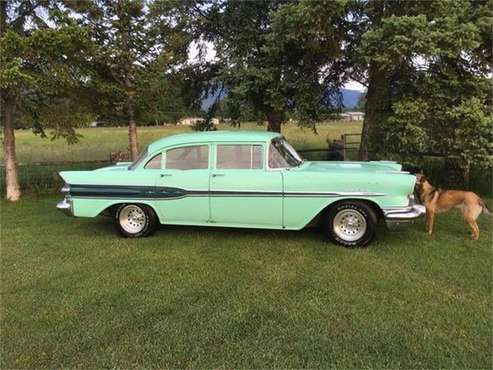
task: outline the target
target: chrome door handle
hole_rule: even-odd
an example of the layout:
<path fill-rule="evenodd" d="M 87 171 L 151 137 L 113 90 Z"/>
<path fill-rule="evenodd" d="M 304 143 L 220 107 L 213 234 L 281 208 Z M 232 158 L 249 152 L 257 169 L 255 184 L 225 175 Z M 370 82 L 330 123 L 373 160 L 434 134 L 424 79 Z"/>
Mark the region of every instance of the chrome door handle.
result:
<path fill-rule="evenodd" d="M 225 176 L 225 174 L 212 174 L 212 177 L 221 177 Z"/>
<path fill-rule="evenodd" d="M 171 174 L 160 174 L 160 176 L 161 178 L 166 177 L 170 177 L 173 175 Z"/>

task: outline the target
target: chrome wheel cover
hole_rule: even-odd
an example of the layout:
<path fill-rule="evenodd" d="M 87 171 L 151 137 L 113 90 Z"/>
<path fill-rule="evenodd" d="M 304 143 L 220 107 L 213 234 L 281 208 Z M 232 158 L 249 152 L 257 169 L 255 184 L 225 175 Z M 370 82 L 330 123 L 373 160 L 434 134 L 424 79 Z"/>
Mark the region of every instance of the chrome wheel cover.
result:
<path fill-rule="evenodd" d="M 338 212 L 335 216 L 333 222 L 333 231 L 337 236 L 345 241 L 351 242 L 360 239 L 365 233 L 367 229 L 367 223 L 365 218 L 362 213 L 354 209 L 345 209 Z"/>
<path fill-rule="evenodd" d="M 146 216 L 143 210 L 139 207 L 135 205 L 127 205 L 120 211 L 119 216 L 119 223 L 123 230 L 131 234 L 136 234 L 140 232 L 144 229 L 146 222 Z"/>

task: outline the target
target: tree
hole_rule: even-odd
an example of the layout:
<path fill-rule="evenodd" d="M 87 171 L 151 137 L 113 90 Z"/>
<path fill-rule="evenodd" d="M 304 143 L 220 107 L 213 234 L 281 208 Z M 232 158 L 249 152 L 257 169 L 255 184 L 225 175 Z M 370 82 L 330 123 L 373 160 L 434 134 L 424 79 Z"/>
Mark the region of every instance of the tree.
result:
<path fill-rule="evenodd" d="M 236 99 L 239 104 L 248 104 L 263 115 L 268 123 L 268 130 L 280 132 L 282 123 L 288 111 L 303 124 L 313 125 L 314 121 L 341 102 L 339 88 L 342 83 L 342 74 L 337 61 L 340 56 L 345 32 L 345 1 L 265 1 L 261 0 L 247 1 L 231 0 L 219 3 L 211 1 L 205 8 L 202 24 L 204 39 L 213 42 L 218 56 L 219 71 L 216 78 L 224 83 L 230 93 L 230 99 Z"/>
<path fill-rule="evenodd" d="M 359 4 L 366 16 L 365 26 L 359 25 L 360 38 L 355 38 L 360 70 L 366 70 L 368 81 L 366 111 L 360 155 L 361 159 L 367 159 L 369 150 L 375 158 L 400 153 L 402 158 L 409 158 L 420 152 L 434 152 L 450 158 L 457 156 L 466 167 L 470 161 L 490 163 L 492 154 L 491 83 L 488 75 L 491 68 L 492 42 L 491 30 L 493 25 L 491 1 L 440 1 L 418 2 L 373 0 Z"/>
<path fill-rule="evenodd" d="M 115 116 L 128 123 L 130 152 L 133 160 L 137 158 L 138 152 L 137 126 L 136 121 L 145 111 L 145 105 L 139 104 L 146 101 L 145 94 L 155 94 L 144 87 L 155 87 L 160 90 L 161 85 L 151 83 L 152 80 L 161 78 L 170 72 L 170 67 L 185 62 L 189 37 L 185 30 L 187 23 L 187 5 L 177 1 L 158 1 L 148 4 L 141 0 L 134 1 L 126 0 L 93 0 L 71 4 L 72 10 L 80 15 L 79 22 L 90 30 L 90 36 L 96 47 L 93 57 L 93 84 L 97 92 L 98 110 L 101 116 Z"/>
<path fill-rule="evenodd" d="M 168 73 L 164 73 L 158 68 L 154 68 L 154 71 L 148 70 L 146 74 L 146 78 L 139 82 L 137 94 L 138 98 L 137 105 L 139 108 L 139 118 L 144 124 L 157 123 L 176 123 L 181 117 L 200 114 L 202 90 L 202 85 L 197 86 L 197 81 L 202 81 L 202 77 L 197 75 L 196 70 L 191 66 L 181 66 L 179 70 Z"/>
<path fill-rule="evenodd" d="M 414 50 L 412 46 L 397 39 L 395 45 L 384 45 L 391 47 L 391 50 L 386 50 L 384 46 L 378 43 L 378 38 L 393 37 L 384 32 L 383 25 L 389 19 L 401 19 L 405 16 L 414 14 L 416 8 L 420 6 L 419 2 L 411 1 L 369 0 L 371 1 L 353 1 L 350 16 L 352 20 L 347 40 L 346 57 L 351 73 L 351 77 L 368 87 L 365 97 L 365 117 L 363 125 L 359 156 L 361 160 L 368 160 L 370 151 L 378 147 L 379 127 L 380 120 L 387 119 L 392 102 L 402 89 L 398 89 L 397 85 L 404 81 L 411 81 L 409 75 L 412 68 L 412 58 Z M 408 24 L 402 25 L 404 32 L 412 30 L 414 18 L 406 18 Z M 396 51 L 400 47 L 410 49 L 405 51 L 400 50 Z"/>
<path fill-rule="evenodd" d="M 82 103 L 84 94 L 81 88 L 85 75 L 84 62 L 88 47 L 85 30 L 66 21 L 63 10 L 57 1 L 36 1 L 0 1 L 0 72 L 1 118 L 4 138 L 3 143 L 6 177 L 6 198 L 11 201 L 17 201 L 21 195 L 17 172 L 15 137 L 15 128 L 19 123 L 31 127 L 35 133 L 45 136 L 45 128 L 52 128 L 52 138 L 65 137 L 70 141 L 77 140 L 73 126 L 75 119 L 88 120 L 90 115 Z M 77 93 L 78 97 L 77 105 L 73 98 Z"/>

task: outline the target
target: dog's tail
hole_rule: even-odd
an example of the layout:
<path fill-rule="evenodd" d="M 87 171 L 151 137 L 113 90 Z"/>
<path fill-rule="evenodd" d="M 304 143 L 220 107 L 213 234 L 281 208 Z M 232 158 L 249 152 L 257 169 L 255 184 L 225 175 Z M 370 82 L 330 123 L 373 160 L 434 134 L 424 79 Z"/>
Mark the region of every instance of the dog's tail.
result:
<path fill-rule="evenodd" d="M 487 215 L 491 217 L 493 217 L 493 213 L 487 206 L 481 198 L 479 198 L 479 203 L 482 208 L 482 212 Z"/>

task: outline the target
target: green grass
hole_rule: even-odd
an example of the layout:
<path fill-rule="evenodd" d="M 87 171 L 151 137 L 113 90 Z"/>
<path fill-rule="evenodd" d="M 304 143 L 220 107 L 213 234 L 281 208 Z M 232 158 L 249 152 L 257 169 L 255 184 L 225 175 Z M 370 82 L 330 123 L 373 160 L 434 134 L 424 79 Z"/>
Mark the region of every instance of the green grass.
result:
<path fill-rule="evenodd" d="M 401 232 L 379 231 L 378 240 L 367 249 L 345 249 L 328 243 L 316 229 L 294 232 L 162 226 L 154 237 L 136 240 L 123 239 L 114 234 L 110 218 L 76 219 L 65 217 L 53 208 L 59 196 L 26 196 L 16 204 L 1 203 L 2 228 L 1 241 L 1 368 L 104 368 L 156 367 L 163 368 L 275 368 L 492 368 L 492 220 L 480 215 L 481 238 L 479 242 L 471 241 L 465 224 L 457 212 L 438 216 L 434 237 L 424 234 L 422 221 Z"/>
<path fill-rule="evenodd" d="M 82 135 L 78 144 L 68 145 L 63 139 L 55 140 L 43 139 L 35 135 L 29 130 L 16 130 L 17 155 L 18 162 L 24 164 L 36 162 L 63 161 L 70 161 L 109 160 L 111 151 L 127 150 L 128 144 L 128 132 L 126 127 L 120 128 L 105 128 L 79 129 L 78 133 Z M 343 133 L 361 133 L 361 123 L 347 122 L 331 122 L 317 125 L 317 135 L 309 128 L 300 128 L 293 124 L 283 125 L 283 133 L 298 149 L 327 148 L 327 139 L 339 139 Z M 191 127 L 168 125 L 170 126 L 144 127 L 138 127 L 138 139 L 142 148 L 146 146 L 151 142 L 161 137 L 184 132 L 192 132 Z M 251 123 L 243 123 L 240 129 L 259 130 L 265 130 L 265 126 Z M 234 130 L 239 129 L 220 124 L 219 129 L 224 130 Z M 1 159 L 4 154 L 0 153 Z"/>

